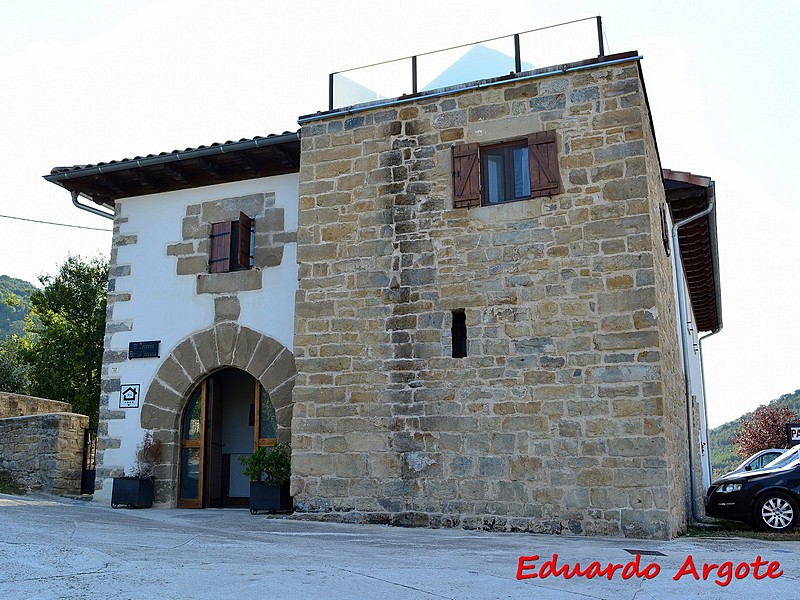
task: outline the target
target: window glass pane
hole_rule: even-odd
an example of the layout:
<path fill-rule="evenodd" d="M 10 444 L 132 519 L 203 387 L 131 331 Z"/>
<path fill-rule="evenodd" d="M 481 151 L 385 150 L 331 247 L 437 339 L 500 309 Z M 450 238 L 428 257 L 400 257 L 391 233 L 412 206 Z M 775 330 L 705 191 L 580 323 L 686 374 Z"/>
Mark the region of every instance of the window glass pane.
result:
<path fill-rule="evenodd" d="M 181 458 L 180 471 L 181 475 L 180 486 L 180 498 L 189 500 L 198 498 L 199 486 L 200 460 L 200 448 L 183 448 L 181 451 Z"/>
<path fill-rule="evenodd" d="M 248 269 L 252 269 L 254 265 L 254 259 L 255 237 L 255 231 L 253 227 L 250 232 L 249 258 L 248 265 Z"/>
<path fill-rule="evenodd" d="M 183 423 L 182 440 L 200 440 L 201 402 L 201 390 L 202 386 L 199 386 L 193 393 L 187 405 Z"/>
<path fill-rule="evenodd" d="M 486 197 L 486 202 L 491 203 L 503 202 L 504 198 L 504 164 L 502 151 L 489 151 L 486 155 L 486 171 L 485 175 Z"/>
<path fill-rule="evenodd" d="M 260 395 L 259 434 L 259 438 L 264 439 L 272 439 L 276 438 L 277 425 L 276 420 L 276 413 L 268 394 L 264 388 L 260 386 Z"/>
<path fill-rule="evenodd" d="M 527 147 L 513 148 L 514 186 L 515 198 L 519 198 L 530 197 L 531 193 L 530 184 L 530 175 L 528 151 Z"/>

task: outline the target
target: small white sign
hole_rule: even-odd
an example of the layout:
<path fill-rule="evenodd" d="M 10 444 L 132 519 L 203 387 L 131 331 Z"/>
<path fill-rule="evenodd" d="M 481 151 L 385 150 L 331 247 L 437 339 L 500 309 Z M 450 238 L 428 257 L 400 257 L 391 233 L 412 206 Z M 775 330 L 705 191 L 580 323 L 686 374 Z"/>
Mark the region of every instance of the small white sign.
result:
<path fill-rule="evenodd" d="M 787 440 L 790 446 L 800 444 L 800 424 L 796 423 L 791 423 L 786 425 L 787 431 Z"/>
<path fill-rule="evenodd" d="M 139 408 L 140 384 L 122 384 L 120 392 L 119 408 Z"/>

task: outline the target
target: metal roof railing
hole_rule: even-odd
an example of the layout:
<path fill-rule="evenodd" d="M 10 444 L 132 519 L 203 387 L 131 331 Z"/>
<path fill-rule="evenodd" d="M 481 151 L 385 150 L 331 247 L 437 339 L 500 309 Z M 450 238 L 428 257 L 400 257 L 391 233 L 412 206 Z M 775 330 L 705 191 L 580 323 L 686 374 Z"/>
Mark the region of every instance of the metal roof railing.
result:
<path fill-rule="evenodd" d="M 412 95 L 461 83 L 511 74 L 518 74 L 536 68 L 582 60 L 593 54 L 594 46 L 592 40 L 596 34 L 598 57 L 606 56 L 601 15 L 557 24 L 508 35 L 331 73 L 329 77 L 329 110 L 377 100 Z"/>

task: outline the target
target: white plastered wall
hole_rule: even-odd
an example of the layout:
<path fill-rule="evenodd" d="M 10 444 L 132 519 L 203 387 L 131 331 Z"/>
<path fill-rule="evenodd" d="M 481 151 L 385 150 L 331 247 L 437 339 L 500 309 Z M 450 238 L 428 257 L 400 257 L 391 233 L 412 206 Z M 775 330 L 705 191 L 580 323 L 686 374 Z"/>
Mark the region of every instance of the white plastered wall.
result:
<path fill-rule="evenodd" d="M 167 255 L 167 246 L 182 241 L 182 225 L 187 206 L 208 201 L 260 193 L 275 193 L 275 207 L 284 209 L 284 232 L 297 232 L 298 174 L 278 176 L 118 200 L 118 216 L 126 220 L 120 226 L 120 236 L 136 236 L 136 243 L 118 246 L 117 266 L 130 265 L 130 275 L 116 278 L 114 294 L 130 294 L 130 301 L 116 301 L 111 316 L 111 323 L 130 322 L 132 330 L 113 333 L 110 346 L 111 351 L 127 352 L 129 342 L 160 340 L 160 358 L 134 359 L 108 365 L 108 378 L 119 378 L 122 385 L 138 383 L 141 387 L 139 408 L 120 408 L 118 395 L 110 394 L 109 411 L 124 411 L 124 418 L 108 419 L 108 438 L 121 438 L 120 447 L 104 450 L 103 465 L 131 469 L 136 449 L 144 434 L 140 425 L 141 399 L 146 397 L 149 384 L 162 362 L 179 343 L 191 334 L 211 327 L 214 323 L 214 295 L 196 293 L 197 275 L 176 275 L 177 257 Z M 298 285 L 298 270 L 296 260 L 296 243 L 285 244 L 280 265 L 261 269 L 262 283 L 260 290 L 236 292 L 240 306 L 239 324 L 270 336 L 289 349 L 293 349 L 295 291 Z M 98 492 L 97 500 L 110 499 L 111 482 Z"/>

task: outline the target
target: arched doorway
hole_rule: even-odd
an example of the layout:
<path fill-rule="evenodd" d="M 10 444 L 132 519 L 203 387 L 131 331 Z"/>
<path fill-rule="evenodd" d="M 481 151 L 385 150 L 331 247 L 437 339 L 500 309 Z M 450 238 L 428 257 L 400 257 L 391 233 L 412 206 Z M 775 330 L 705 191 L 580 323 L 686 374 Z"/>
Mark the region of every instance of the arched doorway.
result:
<path fill-rule="evenodd" d="M 238 370 L 250 375 L 268 395 L 276 414 L 276 439 L 281 442 L 289 442 L 291 437 L 292 395 L 296 374 L 294 358 L 290 350 L 273 338 L 251 329 L 230 323 L 221 323 L 211 328 L 194 333 L 179 343 L 162 362 L 145 395 L 140 417 L 141 426 L 163 442 L 165 450 L 164 462 L 156 471 L 155 502 L 176 506 L 178 502 L 178 493 L 183 447 L 183 429 L 188 405 L 195 393 L 201 393 L 211 378 L 227 370 Z M 191 453 L 187 453 L 194 461 L 199 470 L 199 463 Z M 198 406 L 202 409 L 208 404 L 203 399 Z"/>
<path fill-rule="evenodd" d="M 180 450 L 178 483 L 178 506 L 184 508 L 220 507 L 244 505 L 249 495 L 249 483 L 237 458 L 251 455 L 257 446 L 275 445 L 277 432 L 276 413 L 268 393 L 252 375 L 235 368 L 225 368 L 203 379 L 190 395 L 183 413 L 180 430 Z"/>

